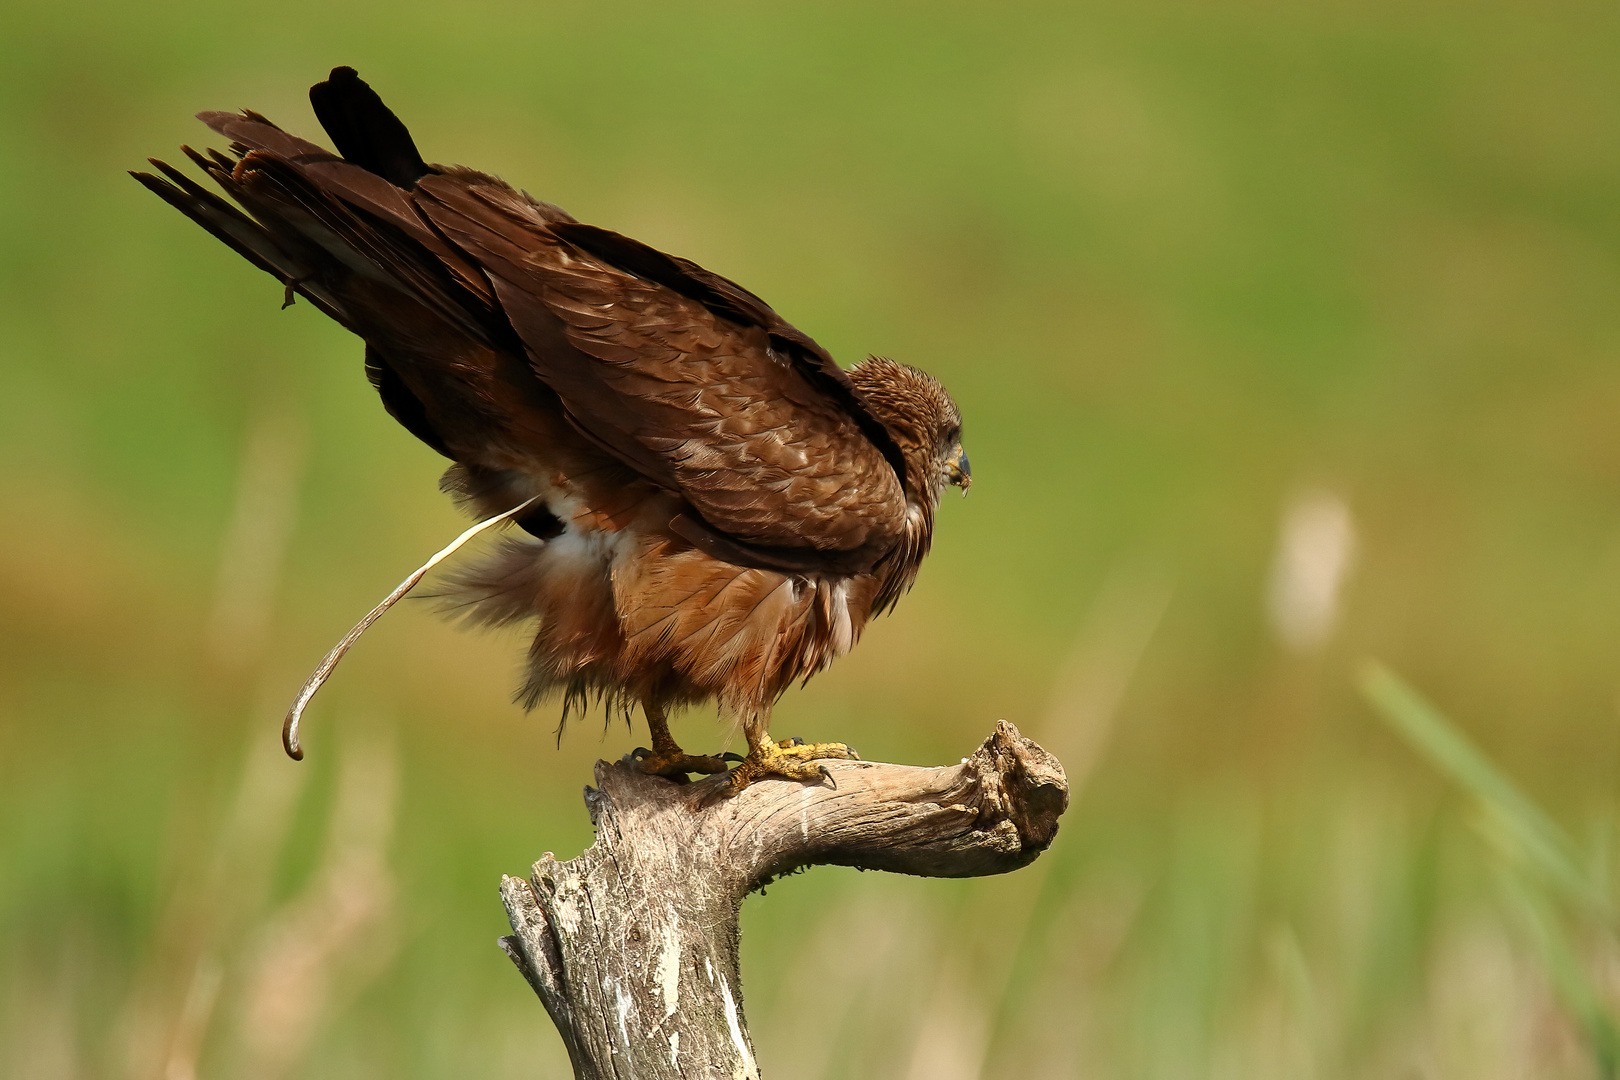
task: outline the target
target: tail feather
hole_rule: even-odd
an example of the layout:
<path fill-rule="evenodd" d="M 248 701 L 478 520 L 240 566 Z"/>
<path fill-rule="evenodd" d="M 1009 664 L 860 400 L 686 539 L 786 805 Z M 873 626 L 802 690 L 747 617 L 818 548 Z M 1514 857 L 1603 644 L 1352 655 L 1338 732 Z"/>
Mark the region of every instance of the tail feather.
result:
<path fill-rule="evenodd" d="M 165 162 L 154 158 L 150 162 L 164 177 L 132 170 L 130 175 L 256 266 L 275 277 L 291 290 L 296 289 L 326 314 L 346 327 L 352 327 L 352 321 L 337 297 L 310 279 L 314 267 L 309 261 L 296 255 L 267 228 L 213 193 L 208 191 Z M 186 146 L 183 151 L 216 179 L 221 169 Z"/>
<path fill-rule="evenodd" d="M 408 296 L 475 340 L 487 340 L 488 328 L 467 306 L 465 295 L 457 292 L 444 268 L 409 237 L 401 237 L 384 222 L 372 221 L 313 183 L 295 165 L 268 154 L 250 152 L 235 172 L 237 190 L 231 192 L 256 218 L 274 226 L 277 233 L 290 232 L 317 246 L 354 275 L 382 283 Z"/>
<path fill-rule="evenodd" d="M 416 194 L 369 167 L 386 148 L 395 160 L 419 159 L 403 128 L 352 75 L 334 77 L 336 98 L 317 94 L 327 112 L 342 105 L 347 121 L 380 131 L 379 142 L 350 162 L 284 131 L 255 113 L 203 113 L 200 119 L 231 141 L 230 152 L 184 150 L 187 156 L 220 191 L 208 190 L 170 165 L 153 159 L 153 173 L 134 173 L 137 180 L 284 286 L 289 303 L 295 292 L 367 342 L 366 370 L 389 412 L 422 441 L 447 457 L 476 460 L 494 433 L 511 431 L 516 444 L 535 440 L 562 422 L 547 390 L 526 363 L 495 300 L 494 287 L 484 271 L 452 245 L 416 203 Z"/>
<path fill-rule="evenodd" d="M 406 192 L 392 182 L 352 162 L 341 159 L 320 146 L 287 133 L 269 121 L 253 112 L 234 113 L 214 111 L 199 113 L 197 117 L 217 133 L 231 139 L 240 156 L 252 150 L 261 150 L 292 165 L 312 186 L 396 228 L 429 250 L 453 275 L 458 283 L 487 304 L 493 304 L 493 291 L 482 272 L 448 244 L 438 232 L 423 219 Z M 230 159 L 217 155 L 226 161 L 226 173 L 230 173 Z"/>
<path fill-rule="evenodd" d="M 400 236 L 387 221 L 378 221 L 334 194 L 297 164 L 272 153 L 249 149 L 239 164 L 215 150 L 208 157 L 185 146 L 185 154 L 248 213 L 207 190 L 166 162 L 151 160 L 163 178 L 147 173 L 131 173 L 136 179 L 253 263 L 351 330 L 362 331 L 343 301 L 343 279 L 354 276 L 382 283 L 418 301 L 447 322 L 478 340 L 487 338 L 487 329 L 452 283 L 441 262 L 421 250 L 414 237 Z"/>

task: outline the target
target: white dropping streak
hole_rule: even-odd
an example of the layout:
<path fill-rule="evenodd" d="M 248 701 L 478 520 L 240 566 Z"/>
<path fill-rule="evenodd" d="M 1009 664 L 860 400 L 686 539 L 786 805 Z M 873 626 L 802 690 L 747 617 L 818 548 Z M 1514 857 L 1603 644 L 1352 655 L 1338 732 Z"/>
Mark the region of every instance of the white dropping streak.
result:
<path fill-rule="evenodd" d="M 630 1046 L 626 1020 L 633 1003 L 629 996 L 618 982 L 610 976 L 605 980 L 604 989 L 610 989 L 615 999 L 615 1010 L 618 1030 L 620 1034 L 622 1046 L 627 1052 Z"/>
<path fill-rule="evenodd" d="M 736 1004 L 726 979 L 722 975 L 720 982 L 723 995 L 723 1003 L 730 1034 L 742 1060 L 744 1068 L 743 1077 L 747 1080 L 757 1080 L 758 1075 L 757 1065 L 742 1033 Z"/>
<path fill-rule="evenodd" d="M 556 909 L 558 921 L 569 934 L 577 934 L 581 923 L 581 913 L 576 895 L 572 890 L 565 893 L 559 892 Z"/>
<path fill-rule="evenodd" d="M 658 961 L 658 985 L 664 1004 L 666 1018 L 674 1014 L 678 1006 L 680 944 L 678 936 L 673 926 L 669 926 L 664 929 L 661 940 Z M 671 908 L 671 920 L 675 915 Z"/>
<path fill-rule="evenodd" d="M 670 1064 L 672 1068 L 677 1066 L 679 1039 L 679 1032 L 674 1032 L 669 1035 L 670 1057 Z"/>
<path fill-rule="evenodd" d="M 307 679 L 286 715 L 283 728 L 283 743 L 288 756 L 300 761 L 303 756 L 297 735 L 302 714 L 312 698 L 330 676 L 341 659 L 364 632 L 405 595 L 434 567 L 482 531 L 519 513 L 541 497 L 536 495 L 506 511 L 477 523 L 460 534 L 455 540 L 435 554 L 403 581 L 376 607 L 351 629 L 323 659 Z"/>
<path fill-rule="evenodd" d="M 1318 490 L 1297 495 L 1285 509 L 1268 588 L 1267 608 L 1273 630 L 1284 646 L 1297 653 L 1311 653 L 1324 645 L 1332 634 L 1338 618 L 1340 591 L 1354 561 L 1356 541 L 1353 517 L 1345 500 L 1335 493 Z"/>

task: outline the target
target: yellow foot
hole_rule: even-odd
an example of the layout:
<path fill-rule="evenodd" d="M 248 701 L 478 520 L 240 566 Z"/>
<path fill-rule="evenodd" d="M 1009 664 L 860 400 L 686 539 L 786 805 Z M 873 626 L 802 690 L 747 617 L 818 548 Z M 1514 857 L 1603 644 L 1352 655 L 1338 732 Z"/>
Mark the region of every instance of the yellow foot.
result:
<path fill-rule="evenodd" d="M 662 752 L 650 751 L 643 747 L 632 752 L 631 756 L 643 773 L 661 776 L 685 783 L 689 773 L 714 774 L 726 771 L 726 759 L 740 761 L 744 760 L 734 754 L 719 756 L 698 756 L 688 755 L 677 747 Z"/>
<path fill-rule="evenodd" d="M 709 805 L 739 792 L 757 780 L 770 776 L 779 776 L 787 779 L 825 783 L 836 788 L 832 774 L 818 759 L 860 760 L 858 753 L 843 743 L 824 743 L 806 744 L 800 739 L 794 738 L 767 744 L 750 752 L 728 775 L 725 783 L 716 786 L 704 796 L 699 805 Z"/>

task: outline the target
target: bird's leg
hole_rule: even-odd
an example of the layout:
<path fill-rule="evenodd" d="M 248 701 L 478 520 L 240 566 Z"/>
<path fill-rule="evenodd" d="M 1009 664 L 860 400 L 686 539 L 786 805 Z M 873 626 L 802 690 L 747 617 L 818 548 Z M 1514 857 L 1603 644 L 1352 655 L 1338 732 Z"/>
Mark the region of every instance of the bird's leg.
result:
<path fill-rule="evenodd" d="M 788 779 L 833 783 L 831 774 L 817 759 L 859 760 L 859 754 L 843 743 L 806 743 L 796 738 L 778 742 L 773 740 L 766 729 L 767 718 L 763 714 L 744 717 L 744 728 L 750 747 L 748 756 L 728 774 L 727 783 L 715 789 L 704 801 L 712 801 L 735 793 L 766 776 L 780 776 Z"/>
<path fill-rule="evenodd" d="M 688 773 L 714 774 L 725 771 L 726 763 L 722 758 L 714 756 L 693 756 L 686 754 L 674 739 L 669 729 L 665 712 L 661 707 L 643 702 L 643 710 L 647 720 L 653 745 L 651 751 L 639 747 L 633 755 L 644 773 L 684 780 Z"/>

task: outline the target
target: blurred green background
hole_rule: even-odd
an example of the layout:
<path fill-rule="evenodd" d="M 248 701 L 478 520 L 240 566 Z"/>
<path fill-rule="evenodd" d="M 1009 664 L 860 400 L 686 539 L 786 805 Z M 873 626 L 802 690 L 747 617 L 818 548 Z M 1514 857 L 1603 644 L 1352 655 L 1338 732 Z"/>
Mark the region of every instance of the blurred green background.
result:
<path fill-rule="evenodd" d="M 526 716 L 511 704 L 522 640 L 461 631 L 411 603 L 378 624 L 314 706 L 302 766 L 278 756 L 278 716 L 310 665 L 355 619 L 463 524 L 434 487 L 442 462 L 387 418 L 362 376 L 359 344 L 306 305 L 279 312 L 280 288 L 129 180 L 123 171 L 210 139 L 193 112 L 246 106 L 316 136 L 304 90 L 336 63 L 355 64 L 411 127 L 428 160 L 465 163 L 746 283 L 847 363 L 877 351 L 935 371 L 962 403 L 976 479 L 971 498 L 947 502 L 918 588 L 845 660 L 779 706 L 777 733 L 850 740 L 868 757 L 931 764 L 964 756 L 1005 716 L 1066 760 L 1076 797 L 1050 854 L 1008 878 L 939 883 L 819 868 L 747 901 L 742 952 L 747 1010 L 766 1075 L 779 1078 L 1613 1076 L 1620 959 L 1610 898 L 1620 737 L 1620 12 L 1589 2 L 1123 2 L 1076 4 L 131 4 L 61 0 L 0 6 L 0 1076 L 33 1077 L 566 1077 L 566 1059 L 542 1009 L 499 951 L 498 876 L 590 843 L 580 792 L 595 759 L 633 748 L 645 734 L 580 722 L 554 744 L 554 707 Z M 692 714 L 676 733 L 706 751 L 727 729 Z M 1388 675 L 1357 676 L 1364 657 L 1378 657 L 1447 715 L 1436 715 Z"/>

